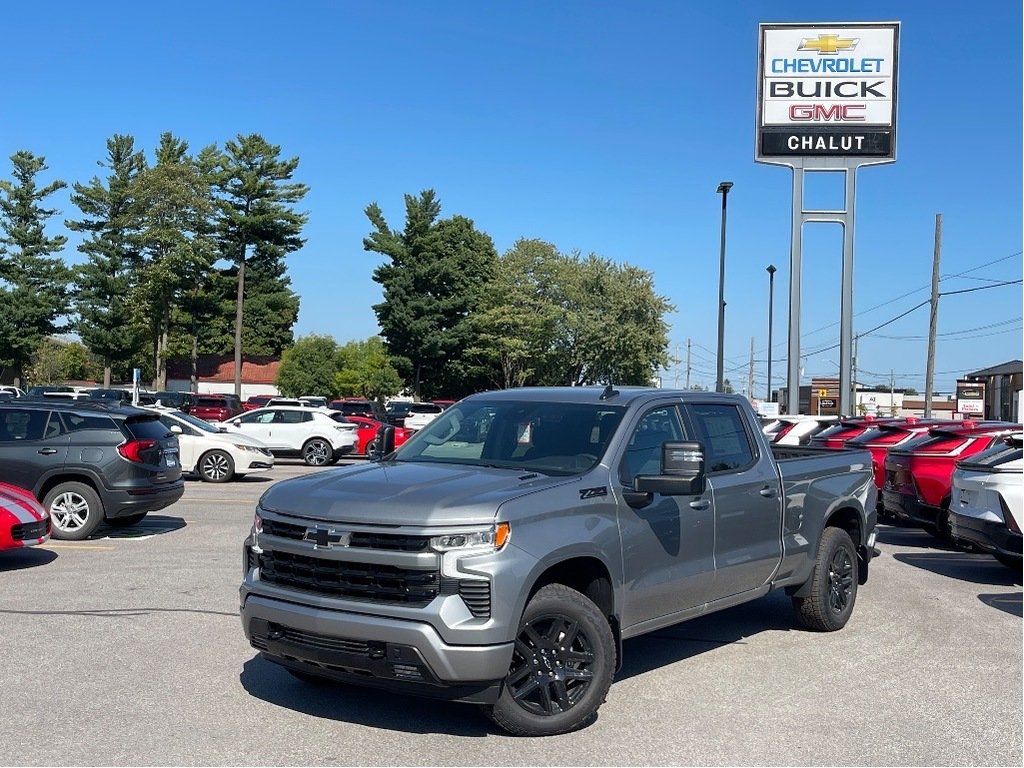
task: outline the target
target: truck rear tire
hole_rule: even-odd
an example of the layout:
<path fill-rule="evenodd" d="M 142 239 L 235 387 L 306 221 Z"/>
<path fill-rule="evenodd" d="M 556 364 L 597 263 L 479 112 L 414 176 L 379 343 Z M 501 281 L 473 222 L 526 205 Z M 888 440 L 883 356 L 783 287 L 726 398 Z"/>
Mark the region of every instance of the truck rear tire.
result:
<path fill-rule="evenodd" d="M 527 604 L 514 645 L 513 657 L 497 703 L 484 709 L 487 715 L 497 726 L 514 735 L 537 736 L 560 734 L 574 730 L 588 723 L 604 701 L 612 681 L 616 662 L 614 637 L 608 620 L 593 602 L 582 594 L 562 584 L 550 584 L 540 589 Z"/>
<path fill-rule="evenodd" d="M 859 568 L 856 550 L 848 532 L 839 528 L 827 527 L 822 533 L 811 578 L 809 596 L 792 598 L 798 621 L 803 627 L 818 631 L 835 631 L 843 628 L 851 616 L 857 595 Z"/>

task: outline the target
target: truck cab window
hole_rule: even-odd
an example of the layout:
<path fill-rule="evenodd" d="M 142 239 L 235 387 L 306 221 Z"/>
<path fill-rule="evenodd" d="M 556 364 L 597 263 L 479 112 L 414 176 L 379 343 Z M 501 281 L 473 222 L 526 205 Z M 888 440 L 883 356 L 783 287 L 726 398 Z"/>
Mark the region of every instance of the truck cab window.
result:
<path fill-rule="evenodd" d="M 642 417 L 631 435 L 619 467 L 620 482 L 626 487 L 632 487 L 634 478 L 638 475 L 660 475 L 661 465 L 661 450 L 663 442 L 685 440 L 685 434 L 677 409 L 673 407 L 660 407 L 647 412 Z"/>
<path fill-rule="evenodd" d="M 705 454 L 705 464 L 708 472 L 736 471 L 754 463 L 754 455 L 740 410 L 734 405 L 706 404 L 695 404 L 688 406 L 697 434 L 697 439 L 704 444 Z"/>

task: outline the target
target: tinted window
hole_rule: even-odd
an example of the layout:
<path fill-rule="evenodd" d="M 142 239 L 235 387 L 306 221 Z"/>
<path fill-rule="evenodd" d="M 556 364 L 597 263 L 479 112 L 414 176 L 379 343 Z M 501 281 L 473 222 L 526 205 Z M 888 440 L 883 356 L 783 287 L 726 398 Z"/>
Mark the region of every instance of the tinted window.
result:
<path fill-rule="evenodd" d="M 250 424 L 265 424 L 273 422 L 275 414 L 274 411 L 264 410 L 252 411 L 237 418 L 241 423 Z"/>
<path fill-rule="evenodd" d="M 620 480 L 625 487 L 633 487 L 633 478 L 639 475 L 660 475 L 662 447 L 663 442 L 686 440 L 677 409 L 673 407 L 666 407 L 652 410 L 644 414 L 631 436 L 619 468 Z"/>
<path fill-rule="evenodd" d="M 1013 461 L 1020 461 L 1024 456 L 1024 450 L 1019 439 L 1015 441 L 1001 440 L 992 446 L 963 462 L 964 466 L 991 468 L 995 468 L 1002 464 Z"/>
<path fill-rule="evenodd" d="M 437 414 L 443 412 L 444 409 L 437 405 L 426 403 L 416 403 L 410 405 L 409 412 L 413 413 L 430 414 Z"/>
<path fill-rule="evenodd" d="M 3 409 L 0 413 L 0 442 L 6 442 L 24 440 L 37 440 L 42 439 L 49 416 L 49 411 L 41 410 Z"/>
<path fill-rule="evenodd" d="M 117 428 L 112 419 L 108 417 L 99 415 L 70 413 L 64 412 L 62 418 L 65 426 L 69 432 L 75 432 L 85 430 L 113 430 Z"/>
<path fill-rule="evenodd" d="M 139 439 L 153 439 L 160 440 L 170 435 L 168 428 L 155 416 L 150 417 L 136 417 L 130 418 L 125 421 L 126 426 L 134 438 Z"/>
<path fill-rule="evenodd" d="M 195 400 L 195 405 L 202 407 L 221 408 L 226 406 L 225 400 L 221 398 L 200 397 Z"/>
<path fill-rule="evenodd" d="M 695 404 L 688 407 L 697 434 L 696 438 L 704 444 L 705 452 L 705 465 L 709 472 L 736 470 L 752 464 L 754 457 L 750 442 L 741 413 L 737 407 L 732 405 L 706 404 Z"/>
<path fill-rule="evenodd" d="M 312 413 L 295 410 L 282 410 L 276 412 L 274 423 L 296 424 L 312 420 Z"/>

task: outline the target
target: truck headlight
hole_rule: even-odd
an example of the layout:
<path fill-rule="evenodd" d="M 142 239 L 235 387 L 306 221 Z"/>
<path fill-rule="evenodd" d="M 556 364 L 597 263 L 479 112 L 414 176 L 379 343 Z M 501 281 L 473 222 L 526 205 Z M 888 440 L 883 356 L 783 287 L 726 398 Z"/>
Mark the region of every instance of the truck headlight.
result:
<path fill-rule="evenodd" d="M 503 522 L 485 529 L 481 529 L 465 532 L 448 534 L 432 537 L 429 543 L 431 549 L 439 553 L 454 552 L 475 552 L 496 551 L 502 549 L 509 540 L 511 532 L 509 523 Z"/>

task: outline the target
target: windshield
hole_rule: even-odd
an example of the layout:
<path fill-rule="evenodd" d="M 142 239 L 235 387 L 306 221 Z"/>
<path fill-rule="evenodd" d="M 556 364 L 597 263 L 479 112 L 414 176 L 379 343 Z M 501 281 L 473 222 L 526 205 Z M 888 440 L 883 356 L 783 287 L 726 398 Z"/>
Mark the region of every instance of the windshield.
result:
<path fill-rule="evenodd" d="M 208 422 L 197 417 L 176 410 L 172 415 L 178 420 L 186 423 L 195 428 L 204 432 L 213 433 L 220 433 L 219 429 L 213 426 Z"/>
<path fill-rule="evenodd" d="M 448 409 L 404 444 L 393 457 L 396 461 L 445 463 L 526 470 L 551 475 L 570 475 L 585 472 L 599 463 L 623 415 L 623 408 L 608 405 L 519 401 L 480 401 L 462 402 Z"/>

